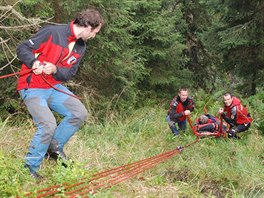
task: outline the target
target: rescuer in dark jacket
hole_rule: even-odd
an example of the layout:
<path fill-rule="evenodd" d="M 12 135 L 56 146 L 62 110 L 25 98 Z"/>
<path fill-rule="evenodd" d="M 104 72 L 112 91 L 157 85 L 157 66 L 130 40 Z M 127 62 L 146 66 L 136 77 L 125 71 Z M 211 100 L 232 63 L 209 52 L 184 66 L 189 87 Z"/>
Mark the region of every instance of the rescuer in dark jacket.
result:
<path fill-rule="evenodd" d="M 176 126 L 176 122 L 177 124 L 179 129 L 184 131 L 186 128 L 186 116 L 190 115 L 191 113 L 194 109 L 194 102 L 188 95 L 188 89 L 186 88 L 180 88 L 178 94 L 178 96 L 175 96 L 172 100 L 170 104 L 170 107 L 167 114 L 166 119 L 170 128 L 172 132 L 175 136 L 179 135 L 179 131 Z"/>

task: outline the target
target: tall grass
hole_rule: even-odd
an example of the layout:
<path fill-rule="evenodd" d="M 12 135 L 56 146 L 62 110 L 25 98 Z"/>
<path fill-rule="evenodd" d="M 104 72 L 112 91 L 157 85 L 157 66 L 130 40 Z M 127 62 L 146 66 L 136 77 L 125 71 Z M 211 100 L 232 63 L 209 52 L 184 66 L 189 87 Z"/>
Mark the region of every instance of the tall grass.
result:
<path fill-rule="evenodd" d="M 128 117 L 102 124 L 96 123 L 87 123 L 83 125 L 80 131 L 75 134 L 64 150 L 75 163 L 73 169 L 66 169 L 51 161 L 44 161 L 40 172 L 46 179 L 39 184 L 31 178 L 23 167 L 24 156 L 34 131 L 34 126 L 30 120 L 25 123 L 21 123 L 19 127 L 10 127 L 4 122 L 0 122 L 0 193 L 1 197 L 11 197 L 22 196 L 27 192 L 33 192 L 39 189 L 56 184 L 73 183 L 84 177 L 88 178 L 95 173 L 150 157 L 174 149 L 178 146 L 183 146 L 195 141 L 195 137 L 189 127 L 186 132 L 177 137 L 173 137 L 165 121 L 166 107 L 162 106 L 145 107 L 135 111 Z M 264 138 L 261 132 L 253 125 L 248 132 L 241 134 L 242 140 L 205 138 L 192 146 L 184 149 L 182 153 L 167 161 L 141 174 L 134 178 L 117 185 L 110 189 L 99 192 L 92 197 L 186 197 L 238 197 L 264 197 Z M 202 112 L 203 104 L 198 104 L 192 118 L 193 119 Z M 217 110 L 218 103 L 208 105 L 210 109 Z"/>

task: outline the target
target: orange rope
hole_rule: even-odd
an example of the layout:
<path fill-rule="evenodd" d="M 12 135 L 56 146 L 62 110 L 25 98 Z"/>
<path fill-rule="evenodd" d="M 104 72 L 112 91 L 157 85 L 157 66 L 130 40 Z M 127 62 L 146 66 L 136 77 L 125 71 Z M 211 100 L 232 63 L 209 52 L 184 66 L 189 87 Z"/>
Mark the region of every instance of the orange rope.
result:
<path fill-rule="evenodd" d="M 64 91 L 59 89 L 53 85 L 49 82 L 48 81 L 44 76 L 45 75 L 41 74 L 42 79 L 52 88 L 60 92 L 75 98 L 77 99 L 81 99 L 81 98 L 75 95 Z"/>
<path fill-rule="evenodd" d="M 0 75 L 0 79 L 2 79 L 13 76 L 18 75 L 22 76 L 23 75 L 30 73 L 32 70 L 33 72 L 33 69 L 29 69 L 27 70 L 21 71 L 10 74 L 5 75 L 1 76 Z"/>
<path fill-rule="evenodd" d="M 197 140 L 189 144 L 183 147 L 179 147 L 170 151 L 165 152 L 149 158 L 132 163 L 121 166 L 108 170 L 93 175 L 91 179 L 83 178 L 82 177 L 81 181 L 74 184 L 68 185 L 67 184 L 61 185 L 55 185 L 48 188 L 45 188 L 37 191 L 37 198 L 46 197 L 53 195 L 53 197 L 60 192 L 59 189 L 62 188 L 66 196 L 72 198 L 76 198 L 80 196 L 83 197 L 89 197 L 83 195 L 94 194 L 100 189 L 107 189 L 122 182 L 134 177 L 139 174 L 156 166 L 159 164 L 168 160 L 180 153 L 186 148 L 195 144 L 199 141 Z M 30 193 L 25 196 L 30 196 L 34 193 Z"/>

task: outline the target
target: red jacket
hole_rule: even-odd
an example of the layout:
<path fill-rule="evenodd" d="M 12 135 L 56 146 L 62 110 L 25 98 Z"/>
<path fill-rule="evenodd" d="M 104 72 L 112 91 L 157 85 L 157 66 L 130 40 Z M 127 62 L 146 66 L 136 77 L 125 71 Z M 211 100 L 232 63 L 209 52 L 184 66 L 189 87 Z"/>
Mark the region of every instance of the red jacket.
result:
<path fill-rule="evenodd" d="M 44 76 L 49 83 L 53 85 L 61 83 L 61 81 L 66 81 L 71 79 L 74 74 L 76 74 L 80 61 L 83 56 L 85 52 L 86 46 L 82 39 L 77 39 L 73 31 L 73 22 L 66 25 L 50 25 L 43 28 L 33 36 L 22 44 L 18 46 L 17 51 L 18 58 L 23 62 L 21 70 L 22 72 L 31 68 L 35 60 L 50 62 L 57 66 L 57 70 L 56 74 L 49 75 L 36 75 L 32 72 L 28 74 L 20 76 L 18 80 L 17 91 L 25 88 L 50 88 L 50 86 L 44 81 L 42 77 Z M 69 43 L 76 42 L 72 50 L 69 49 Z"/>
<path fill-rule="evenodd" d="M 192 99 L 188 97 L 186 101 L 185 102 L 181 102 L 180 97 L 178 96 L 174 98 L 173 99 L 170 104 L 170 107 L 168 111 L 168 115 L 170 116 L 170 120 L 177 122 L 178 121 L 184 121 L 186 118 L 185 114 L 184 116 L 184 111 L 186 110 L 190 110 L 192 112 L 194 109 L 194 103 Z"/>
<path fill-rule="evenodd" d="M 252 119 L 249 114 L 247 110 L 241 103 L 239 99 L 235 97 L 232 97 L 233 100 L 231 105 L 229 106 L 224 105 L 224 110 L 226 113 L 226 115 L 228 118 L 235 119 L 236 124 L 244 124 L 251 123 L 252 121 Z"/>

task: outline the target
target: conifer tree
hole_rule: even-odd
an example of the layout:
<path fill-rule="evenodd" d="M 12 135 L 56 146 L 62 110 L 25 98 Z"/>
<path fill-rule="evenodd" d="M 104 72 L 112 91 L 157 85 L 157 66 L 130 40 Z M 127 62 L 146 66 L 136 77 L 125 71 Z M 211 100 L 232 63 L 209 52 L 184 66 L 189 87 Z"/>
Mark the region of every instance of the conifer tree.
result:
<path fill-rule="evenodd" d="M 247 0 L 242 1 L 238 0 L 226 0 L 218 7 L 219 9 L 217 15 L 220 16 L 220 20 L 213 31 L 211 33 L 211 46 L 217 46 L 217 51 L 222 54 L 223 62 L 220 66 L 226 70 L 231 80 L 229 89 L 237 88 L 241 92 L 250 95 L 256 94 L 257 88 L 263 87 L 264 57 L 263 58 L 264 46 L 264 2 L 256 0 L 251 1 Z"/>

